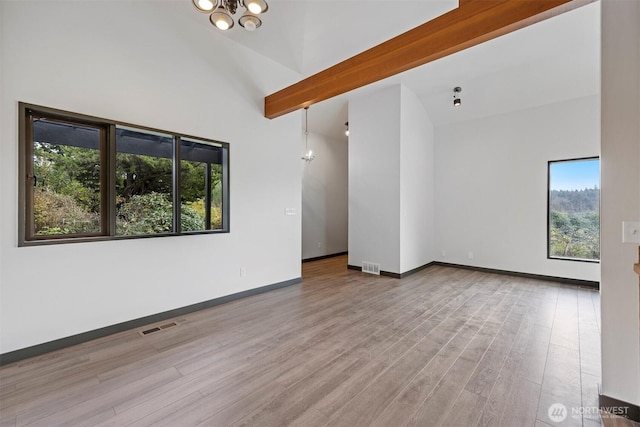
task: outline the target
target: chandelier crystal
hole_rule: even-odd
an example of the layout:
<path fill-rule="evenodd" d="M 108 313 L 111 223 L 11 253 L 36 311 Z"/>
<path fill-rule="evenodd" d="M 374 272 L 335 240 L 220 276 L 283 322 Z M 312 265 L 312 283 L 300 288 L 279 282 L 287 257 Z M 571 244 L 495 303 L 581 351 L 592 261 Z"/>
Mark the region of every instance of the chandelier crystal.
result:
<path fill-rule="evenodd" d="M 233 27 L 234 23 L 233 15 L 235 15 L 239 7 L 246 9 L 237 21 L 246 31 L 254 31 L 262 25 L 262 21 L 258 15 L 265 13 L 268 9 L 268 5 L 265 0 L 192 0 L 194 7 L 200 12 L 209 14 L 209 20 L 215 27 L 223 31 L 227 30 Z"/>

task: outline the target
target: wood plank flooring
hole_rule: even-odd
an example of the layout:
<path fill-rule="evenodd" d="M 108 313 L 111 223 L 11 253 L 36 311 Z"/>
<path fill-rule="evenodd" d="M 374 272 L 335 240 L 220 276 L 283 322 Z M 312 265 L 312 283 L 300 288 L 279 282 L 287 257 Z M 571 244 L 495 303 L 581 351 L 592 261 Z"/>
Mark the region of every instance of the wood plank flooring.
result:
<path fill-rule="evenodd" d="M 307 426 L 536 426 L 595 426 L 601 423 L 598 415 L 581 409 L 597 407 L 600 372 L 599 292 L 552 283 L 437 266 L 400 280 L 347 270 L 344 256 L 303 264 L 303 283 L 176 318 L 179 325 L 145 336 L 132 330 L 0 368 L 0 426 Z M 557 423 L 549 418 L 549 407 L 556 402 L 567 407 L 566 420 Z"/>

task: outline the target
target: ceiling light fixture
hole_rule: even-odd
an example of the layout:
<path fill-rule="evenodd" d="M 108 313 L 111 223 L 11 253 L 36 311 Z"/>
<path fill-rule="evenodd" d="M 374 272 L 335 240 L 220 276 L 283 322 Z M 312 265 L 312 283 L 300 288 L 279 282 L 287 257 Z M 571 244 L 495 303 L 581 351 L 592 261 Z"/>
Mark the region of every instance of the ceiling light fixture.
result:
<path fill-rule="evenodd" d="M 453 97 L 454 97 L 453 103 L 454 107 L 458 107 L 462 105 L 462 102 L 460 98 L 459 97 L 460 92 L 462 91 L 461 87 L 455 87 L 453 91 L 454 93 Z"/>
<path fill-rule="evenodd" d="M 245 11 L 238 20 L 239 24 L 248 31 L 254 31 L 262 25 L 262 20 L 257 16 L 268 11 L 268 5 L 265 0 L 192 0 L 194 7 L 199 11 L 203 13 L 208 13 L 210 22 L 217 28 L 223 31 L 230 29 L 234 26 L 233 16 L 239 7 L 245 8 Z"/>
<path fill-rule="evenodd" d="M 315 157 L 315 155 L 312 150 L 311 151 L 308 147 L 308 110 L 309 106 L 304 108 L 305 112 L 305 149 L 306 151 L 302 159 L 308 162 L 312 161 Z"/>
<path fill-rule="evenodd" d="M 348 136 L 349 136 L 349 122 L 347 122 L 349 121 L 345 122 L 346 129 L 345 131 L 345 135 Z"/>

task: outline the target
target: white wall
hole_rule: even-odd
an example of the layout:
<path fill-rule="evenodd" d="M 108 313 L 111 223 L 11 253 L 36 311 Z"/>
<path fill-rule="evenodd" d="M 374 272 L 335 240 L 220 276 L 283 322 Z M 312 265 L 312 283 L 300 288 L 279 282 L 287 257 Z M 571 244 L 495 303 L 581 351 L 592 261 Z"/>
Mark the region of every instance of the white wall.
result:
<path fill-rule="evenodd" d="M 599 97 L 588 97 L 531 109 L 436 128 L 436 259 L 445 262 L 511 271 L 594 281 L 600 281 L 600 264 L 546 259 L 547 212 L 547 161 L 599 155 L 600 111 Z M 469 252 L 473 252 L 473 259 L 469 259 Z"/>
<path fill-rule="evenodd" d="M 4 89 L 2 83 L 4 80 L 4 55 L 5 45 L 2 41 L 6 39 L 5 25 L 0 25 L 0 102 L 5 98 Z M 3 266 L 3 251 L 2 244 L 0 244 L 0 299 L 2 298 Z M 4 138 L 5 118 L 1 111 L 1 104 L 0 107 L 0 138 Z M 2 199 L 0 201 L 0 224 L 4 224 L 9 219 L 5 218 Z M 3 23 L 4 9 L 4 2 L 0 0 L 0 23 Z M 3 178 L 4 175 L 0 169 L 0 189 L 3 188 L 4 183 Z M 0 342 L 3 336 L 2 329 L 2 323 L 0 323 Z M 0 312 L 0 322 L 3 320 Z M 2 146 L 1 139 L 0 141 L 0 147 Z M 0 149 L 0 153 L 2 153 L 1 147 Z"/>
<path fill-rule="evenodd" d="M 601 296 L 602 337 L 602 394 L 640 406 L 640 334 L 638 322 L 639 316 L 638 276 L 633 273 L 632 266 L 637 260 L 638 244 L 622 243 L 622 221 L 640 221 L 640 129 L 638 125 L 640 118 L 640 7 L 639 1 L 620 1 L 606 0 L 601 3 L 602 11 L 602 145 L 601 173 L 602 177 L 601 222 L 602 270 Z"/>
<path fill-rule="evenodd" d="M 382 271 L 401 274 L 429 263 L 433 260 L 434 220 L 434 149 L 433 126 L 419 98 L 403 85 L 396 85 L 353 99 L 349 102 L 349 265 L 360 266 L 363 261 L 378 263 Z"/>
<path fill-rule="evenodd" d="M 432 123 L 422 103 L 416 95 L 406 87 L 402 86 L 401 91 L 401 123 L 400 196 L 401 200 L 400 211 L 401 244 L 400 271 L 405 272 L 426 265 L 434 260 L 434 242 L 435 238 L 434 221 L 435 216 L 434 207 L 434 132 Z"/>
<path fill-rule="evenodd" d="M 300 210 L 301 196 L 299 142 L 300 114 L 291 114 L 275 120 L 263 119 L 263 98 L 297 77 L 285 68 L 238 45 L 217 33 L 189 2 L 163 2 L 151 8 L 148 2 L 75 1 L 1 2 L 2 54 L 0 116 L 0 277 L 1 289 L 0 316 L 2 353 L 261 286 L 300 277 L 300 216 L 284 216 L 286 206 Z M 203 235 L 17 248 L 18 100 L 26 102 L 229 142 L 230 146 L 231 234 Z M 240 267 L 246 267 L 247 276 L 239 277 Z"/>
<path fill-rule="evenodd" d="M 309 132 L 308 139 L 309 148 L 313 150 L 316 157 L 310 162 L 301 160 L 302 174 L 302 259 L 306 259 L 348 251 L 348 145 L 344 141 L 336 140 L 320 134 Z M 303 133 L 301 154 L 305 152 L 305 141 Z"/>
<path fill-rule="evenodd" d="M 363 261 L 378 263 L 383 271 L 400 273 L 400 169 L 401 95 L 400 86 L 394 86 L 349 101 L 349 198 L 348 240 L 349 252 L 348 261 L 350 265 L 361 266 Z"/>

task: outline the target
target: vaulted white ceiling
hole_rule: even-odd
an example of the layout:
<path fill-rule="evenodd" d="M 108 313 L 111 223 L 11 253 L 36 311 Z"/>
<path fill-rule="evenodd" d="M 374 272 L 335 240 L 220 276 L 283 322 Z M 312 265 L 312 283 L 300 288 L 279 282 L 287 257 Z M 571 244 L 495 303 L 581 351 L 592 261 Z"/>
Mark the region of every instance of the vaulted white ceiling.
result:
<path fill-rule="evenodd" d="M 269 11 L 262 16 L 263 26 L 253 33 L 234 28 L 223 35 L 280 63 L 305 76 L 313 74 L 411 29 L 457 7 L 458 0 L 397 0 L 391 1 L 373 0 L 269 0 Z"/>
<path fill-rule="evenodd" d="M 421 99 L 431 119 L 436 126 L 529 108 L 599 93 L 600 4 L 596 2 L 379 82 L 309 107 L 309 130 L 343 140 L 349 99 L 384 86 L 401 83 L 416 93 Z M 301 79 L 324 69 L 457 7 L 457 0 L 419 0 L 407 1 L 357 0 L 269 0 L 270 9 L 263 17 L 263 26 L 251 34 L 238 27 L 224 33 L 226 37 L 299 73 Z M 452 103 L 454 86 L 461 86 L 463 107 L 454 109 Z"/>

